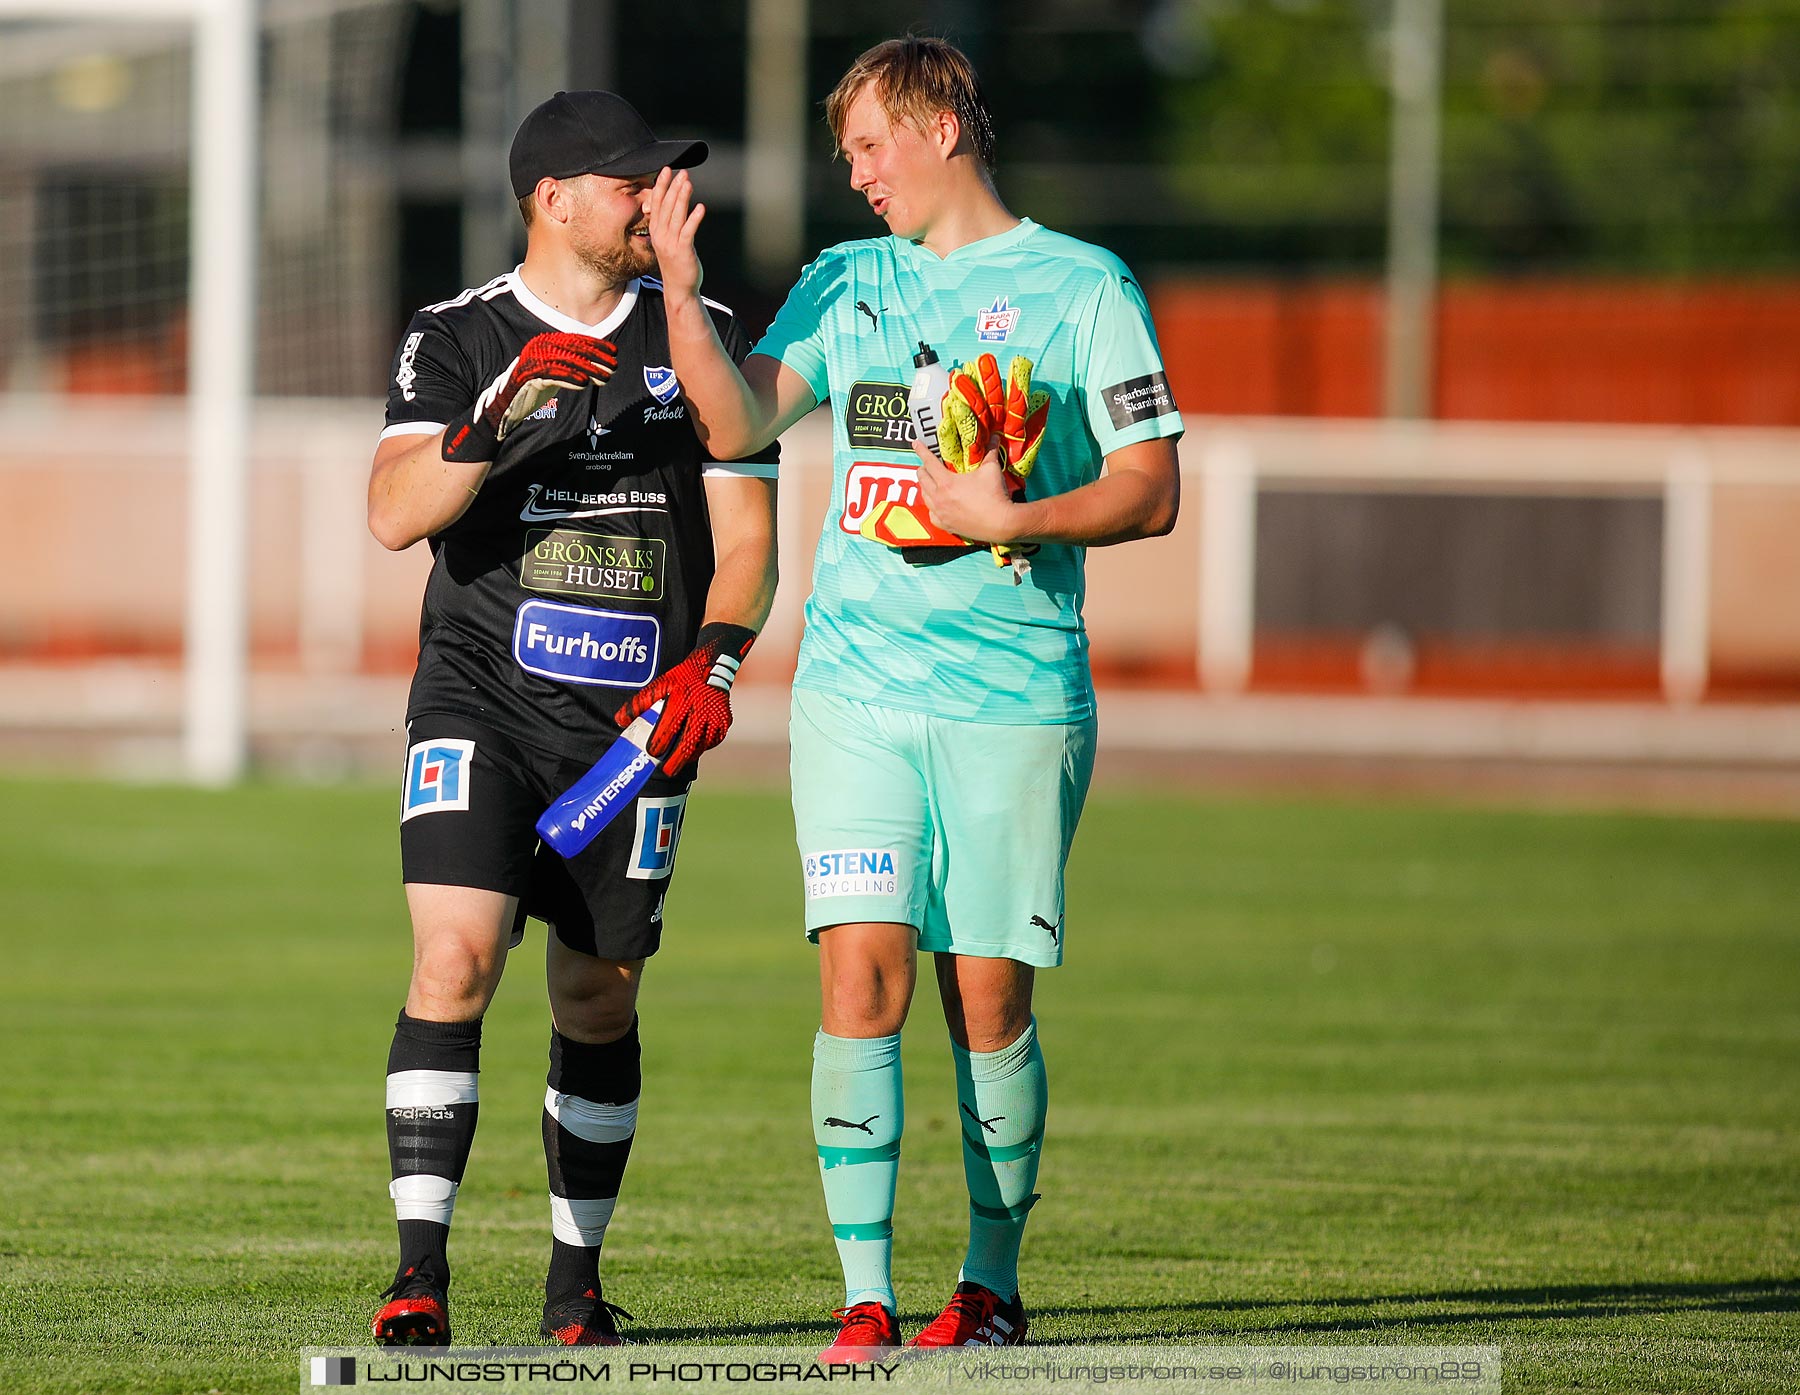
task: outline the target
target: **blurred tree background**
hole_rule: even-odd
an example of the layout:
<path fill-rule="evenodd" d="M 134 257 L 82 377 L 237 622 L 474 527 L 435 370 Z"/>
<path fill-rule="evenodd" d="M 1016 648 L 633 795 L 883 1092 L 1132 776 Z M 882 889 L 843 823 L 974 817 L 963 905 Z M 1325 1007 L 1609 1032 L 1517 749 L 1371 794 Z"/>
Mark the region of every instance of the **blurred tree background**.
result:
<path fill-rule="evenodd" d="M 1546 270 L 1671 273 L 1794 266 L 1800 257 L 1800 88 L 1800 2 L 1775 0 L 1450 0 L 1446 10 L 1442 161 L 1443 255 L 1446 271 Z M 1156 7 L 1142 29 L 1159 105 L 1152 136 L 1171 173 L 1171 188 L 1204 235 L 1186 260 L 1276 266 L 1363 266 L 1381 254 L 1387 148 L 1387 4 L 1373 0 L 1184 0 Z"/>
<path fill-rule="evenodd" d="M 822 120 L 822 96 L 867 45 L 906 31 L 947 34 L 975 59 L 997 117 L 1001 190 L 1018 212 L 1114 248 L 1144 272 L 1376 273 L 1384 257 L 1389 125 L 1389 0 L 838 0 L 810 5 L 807 69 L 814 139 L 808 157 L 807 249 L 879 231 L 849 190 Z M 1795 268 L 1800 251 L 1800 0 L 1446 0 L 1442 147 L 1442 262 L 1447 274 L 1558 272 L 1675 275 Z M 744 0 L 664 0 L 650 7 L 589 3 L 570 81 L 610 81 L 660 126 L 711 138 L 725 168 L 740 169 L 746 94 Z M 419 0 L 408 67 L 408 124 L 455 128 L 458 4 Z M 741 261 L 741 199 L 717 180 L 710 196 L 709 271 L 720 291 L 760 305 L 786 288 L 749 277 Z"/>

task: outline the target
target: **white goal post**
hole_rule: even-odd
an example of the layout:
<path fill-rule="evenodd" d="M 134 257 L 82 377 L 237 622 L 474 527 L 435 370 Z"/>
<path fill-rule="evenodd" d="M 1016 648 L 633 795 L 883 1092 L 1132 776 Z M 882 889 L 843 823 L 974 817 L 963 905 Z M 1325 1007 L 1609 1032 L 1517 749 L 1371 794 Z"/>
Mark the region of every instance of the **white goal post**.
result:
<path fill-rule="evenodd" d="M 247 478 L 253 382 L 256 221 L 259 112 L 257 96 L 258 28 L 256 0 L 0 0 L 0 19 L 187 24 L 192 34 L 189 273 L 187 574 L 184 631 L 184 767 L 189 780 L 210 786 L 231 783 L 243 774 L 247 750 Z"/>

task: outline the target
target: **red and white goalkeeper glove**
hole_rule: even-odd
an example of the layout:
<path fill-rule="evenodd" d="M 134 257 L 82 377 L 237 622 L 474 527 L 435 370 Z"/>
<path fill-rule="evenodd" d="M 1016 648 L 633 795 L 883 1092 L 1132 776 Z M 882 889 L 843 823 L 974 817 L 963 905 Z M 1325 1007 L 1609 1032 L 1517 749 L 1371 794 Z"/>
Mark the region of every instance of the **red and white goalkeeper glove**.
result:
<path fill-rule="evenodd" d="M 663 769 L 672 776 L 724 739 L 732 720 L 729 694 L 740 665 L 756 638 L 756 632 L 743 626 L 715 622 L 701 626 L 694 650 L 670 669 L 644 686 L 614 716 L 621 729 L 660 699 L 665 705 L 646 746 L 648 753 L 659 760 L 667 756 Z"/>
<path fill-rule="evenodd" d="M 561 388 L 579 389 L 608 380 L 616 365 L 616 346 L 610 341 L 584 335 L 554 332 L 539 334 L 526 342 L 517 358 L 490 383 L 469 411 L 445 427 L 442 456 L 446 461 L 477 463 L 492 461 L 501 440 Z"/>

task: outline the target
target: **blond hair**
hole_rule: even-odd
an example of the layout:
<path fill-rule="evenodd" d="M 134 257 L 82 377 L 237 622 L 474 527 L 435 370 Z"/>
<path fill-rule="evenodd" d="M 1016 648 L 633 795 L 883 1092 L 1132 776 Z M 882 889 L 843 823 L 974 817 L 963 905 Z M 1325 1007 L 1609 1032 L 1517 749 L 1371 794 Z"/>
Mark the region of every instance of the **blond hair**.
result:
<path fill-rule="evenodd" d="M 877 44 L 860 55 L 826 98 L 827 121 L 841 150 L 848 109 L 867 84 L 873 80 L 875 97 L 892 123 L 905 122 L 922 131 L 942 111 L 954 112 L 985 169 L 993 168 L 995 138 L 993 127 L 973 65 L 959 49 L 941 38 L 911 35 Z"/>

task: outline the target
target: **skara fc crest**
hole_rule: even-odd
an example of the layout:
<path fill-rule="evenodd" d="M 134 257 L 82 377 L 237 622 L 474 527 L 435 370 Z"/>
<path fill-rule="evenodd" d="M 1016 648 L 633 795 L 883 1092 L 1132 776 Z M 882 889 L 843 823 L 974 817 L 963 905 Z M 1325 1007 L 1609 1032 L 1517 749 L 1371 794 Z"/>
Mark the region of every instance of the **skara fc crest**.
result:
<path fill-rule="evenodd" d="M 977 313 L 977 339 L 985 343 L 1005 343 L 1016 326 L 1021 314 L 1019 309 L 1011 307 L 1007 296 L 997 296 L 989 308 Z"/>
<path fill-rule="evenodd" d="M 672 367 L 646 365 L 643 370 L 645 385 L 659 403 L 667 405 L 679 394 L 680 385 Z"/>

